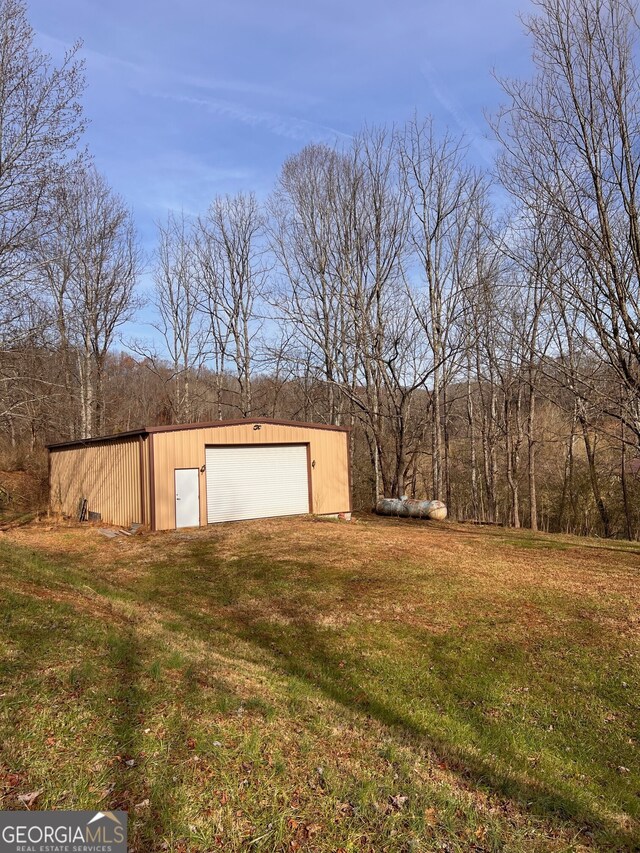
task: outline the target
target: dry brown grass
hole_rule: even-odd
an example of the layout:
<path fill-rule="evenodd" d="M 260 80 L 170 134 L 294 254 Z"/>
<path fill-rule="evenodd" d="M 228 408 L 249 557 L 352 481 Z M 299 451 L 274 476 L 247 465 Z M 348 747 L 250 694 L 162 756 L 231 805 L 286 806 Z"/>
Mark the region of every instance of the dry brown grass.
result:
<path fill-rule="evenodd" d="M 140 765 L 104 802 L 131 808 L 135 850 L 162 849 L 149 839 L 164 838 L 170 849 L 353 850 L 517 850 L 631 849 L 640 829 L 631 791 L 637 782 L 637 698 L 640 652 L 640 548 L 634 545 L 466 526 L 362 517 L 350 524 L 302 518 L 236 523 L 201 529 L 105 539 L 92 525 L 37 523 L 0 534 L 0 542 L 22 555 L 19 570 L 6 561 L 0 578 L 5 593 L 47 615 L 59 606 L 76 615 L 81 631 L 106 626 L 139 660 L 122 719 L 136 706 L 129 752 Z M 116 763 L 102 752 L 99 718 L 93 719 L 64 783 L 52 780 L 46 793 L 49 806 L 87 805 Z M 51 661 L 44 642 L 39 711 L 52 731 L 65 713 L 45 694 L 53 674 L 67 678 L 93 650 L 76 640 Z M 38 788 L 55 757 L 39 754 L 30 739 L 26 766 L 6 770 Z M 23 728 L 7 729 L 5 762 L 15 762 Z M 13 668 L 19 659 L 9 636 L 6 654 Z M 136 803 L 151 797 L 153 809 L 136 813 Z M 408 796 L 407 805 L 393 806 L 395 795 Z M 21 686 L 8 687 L 20 706 Z M 218 696 L 233 696 L 231 712 Z"/>
<path fill-rule="evenodd" d="M 597 609 L 596 617 L 617 631 L 640 635 L 640 588 L 638 580 L 640 545 L 581 539 L 577 537 L 539 534 L 533 540 L 528 531 L 473 527 L 462 524 L 379 519 L 363 516 L 349 523 L 300 518 L 270 519 L 221 525 L 213 528 L 105 538 L 98 533 L 98 525 L 38 522 L 0 534 L 7 541 L 63 558 L 70 557 L 107 571 L 111 581 L 134 582 L 142 567 L 160 560 L 186 560 L 195 545 L 214 548 L 218 560 L 232 561 L 256 554 L 275 563 L 302 561 L 319 562 L 343 578 L 353 572 L 348 599 L 332 595 L 328 612 L 312 607 L 307 615 L 328 626 L 350 622 L 356 618 L 389 619 L 440 630 L 466 622 L 463 604 L 494 594 L 496 615 L 511 610 L 514 597 L 522 599 L 521 619 L 524 625 L 543 624 L 539 609 L 528 600 L 530 592 L 542 589 L 562 593 Z M 433 617 L 437 601 L 424 600 L 424 579 L 459 584 L 459 608 Z M 262 601 L 244 600 L 245 609 L 266 605 Z M 403 584 L 392 567 L 403 565 Z M 285 620 L 283 612 L 272 616 Z"/>

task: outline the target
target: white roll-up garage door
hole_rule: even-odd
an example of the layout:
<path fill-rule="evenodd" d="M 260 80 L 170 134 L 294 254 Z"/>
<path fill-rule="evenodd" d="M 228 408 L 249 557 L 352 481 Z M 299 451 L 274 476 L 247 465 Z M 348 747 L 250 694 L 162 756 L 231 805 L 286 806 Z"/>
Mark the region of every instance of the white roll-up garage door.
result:
<path fill-rule="evenodd" d="M 207 447 L 206 454 L 207 513 L 209 523 L 257 518 L 303 514 L 309 513 L 309 495 L 306 445 L 247 446 Z"/>

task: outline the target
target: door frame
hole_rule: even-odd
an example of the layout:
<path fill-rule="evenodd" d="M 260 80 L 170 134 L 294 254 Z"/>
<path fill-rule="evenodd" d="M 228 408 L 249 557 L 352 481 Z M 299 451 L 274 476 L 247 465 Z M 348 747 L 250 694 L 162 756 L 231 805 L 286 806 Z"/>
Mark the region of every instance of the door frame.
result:
<path fill-rule="evenodd" d="M 176 486 L 176 471 L 197 471 L 197 481 L 198 493 L 197 497 L 198 513 L 198 527 L 202 526 L 201 517 L 200 490 L 200 468 L 193 466 L 189 466 L 187 467 L 180 467 L 174 468 L 174 488 L 173 492 L 174 496 L 173 506 L 174 510 L 174 529 L 182 529 L 177 527 Z"/>
<path fill-rule="evenodd" d="M 310 441 L 295 441 L 277 442 L 271 441 L 269 442 L 257 442 L 209 443 L 205 443 L 204 449 L 205 465 L 205 512 L 206 524 L 209 525 L 208 518 L 207 485 L 206 453 L 207 449 L 232 448 L 292 446 L 297 447 L 304 446 L 306 449 L 307 473 L 308 495 L 308 514 L 313 515 L 312 461 L 310 447 Z"/>

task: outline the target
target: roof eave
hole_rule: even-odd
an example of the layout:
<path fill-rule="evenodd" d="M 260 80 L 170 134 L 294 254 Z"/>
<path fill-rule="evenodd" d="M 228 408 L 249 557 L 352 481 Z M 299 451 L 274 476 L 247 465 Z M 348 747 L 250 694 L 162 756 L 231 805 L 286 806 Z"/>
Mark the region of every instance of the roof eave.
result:
<path fill-rule="evenodd" d="M 352 427 L 296 421 L 291 421 L 257 417 L 249 418 L 197 423 L 148 426 L 133 430 L 109 435 L 47 444 L 46 449 L 51 450 L 85 446 L 127 438 L 165 432 L 238 426 L 246 424 L 254 424 L 295 427 L 299 428 L 328 430 L 349 433 Z"/>

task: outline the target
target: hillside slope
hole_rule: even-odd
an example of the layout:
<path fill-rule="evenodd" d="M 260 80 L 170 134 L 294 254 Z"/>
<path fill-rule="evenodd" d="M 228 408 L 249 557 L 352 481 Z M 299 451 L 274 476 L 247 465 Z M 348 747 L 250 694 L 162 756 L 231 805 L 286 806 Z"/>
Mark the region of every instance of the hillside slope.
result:
<path fill-rule="evenodd" d="M 199 531 L 104 539 L 93 527 L 35 525 L 10 531 L 0 537 L 0 808 L 24 808 L 24 794 L 36 794 L 32 808 L 126 808 L 129 812 L 131 848 L 138 851 L 281 850 L 346 851 L 635 849 L 640 837 L 638 734 L 640 682 L 640 548 L 632 545 L 464 526 L 365 517 L 352 524 L 305 519 L 281 519 L 217 526 Z"/>

